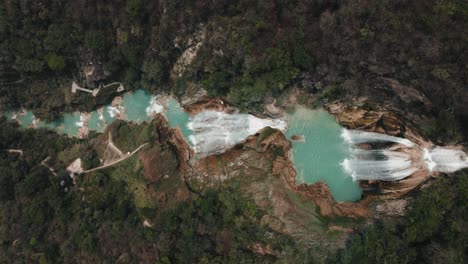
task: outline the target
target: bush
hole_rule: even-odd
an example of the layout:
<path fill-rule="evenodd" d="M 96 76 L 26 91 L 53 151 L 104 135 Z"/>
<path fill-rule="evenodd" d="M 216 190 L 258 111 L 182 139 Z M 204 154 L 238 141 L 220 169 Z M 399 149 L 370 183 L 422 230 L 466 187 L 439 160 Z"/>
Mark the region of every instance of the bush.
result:
<path fill-rule="evenodd" d="M 85 43 L 86 47 L 87 47 L 97 54 L 104 52 L 107 48 L 107 45 L 106 40 L 104 36 L 104 32 L 92 30 L 93 31 L 88 31 L 85 36 Z"/>
<path fill-rule="evenodd" d="M 417 194 L 415 199 L 401 223 L 380 222 L 368 228 L 356 236 L 350 241 L 345 249 L 340 251 L 337 259 L 330 262 L 348 263 L 465 263 L 468 258 L 466 250 L 466 244 L 468 240 L 468 231 L 465 227 L 465 218 L 468 211 L 468 174 L 461 172 L 455 178 L 449 179 L 442 176 L 433 182 L 431 186 Z"/>
<path fill-rule="evenodd" d="M 143 10 L 143 1 L 141 0 L 128 0 L 127 3 L 127 11 L 130 15 L 135 17 L 140 16 Z"/>
<path fill-rule="evenodd" d="M 49 68 L 55 71 L 60 71 L 64 69 L 66 64 L 65 65 L 65 60 L 63 56 L 58 55 L 55 53 L 52 52 L 47 55 L 47 63 Z"/>
<path fill-rule="evenodd" d="M 142 77 L 147 81 L 156 84 L 160 84 L 163 74 L 163 65 L 157 59 L 153 58 L 145 58 L 142 67 L 143 76 Z"/>

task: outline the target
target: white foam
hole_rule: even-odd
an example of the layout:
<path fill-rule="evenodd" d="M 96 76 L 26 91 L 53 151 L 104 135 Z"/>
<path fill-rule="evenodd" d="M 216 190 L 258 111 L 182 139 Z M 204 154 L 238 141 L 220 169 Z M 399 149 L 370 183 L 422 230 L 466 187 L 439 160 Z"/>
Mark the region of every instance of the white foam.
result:
<path fill-rule="evenodd" d="M 108 112 L 111 118 L 113 118 L 117 115 L 121 113 L 120 109 L 117 107 L 112 106 L 108 106 L 107 108 L 107 112 Z"/>
<path fill-rule="evenodd" d="M 268 126 L 283 131 L 286 129 L 286 122 L 282 120 L 272 119 L 263 119 L 247 114 L 230 114 L 222 112 L 212 111 L 204 111 L 192 117 L 187 127 L 193 131 L 193 135 L 189 137 L 189 139 L 195 147 L 195 151 L 202 154 L 207 155 L 215 153 L 221 153 L 227 150 L 246 139 L 249 136 Z"/>
<path fill-rule="evenodd" d="M 345 171 L 352 176 L 354 180 L 372 180 L 395 181 L 407 177 L 419 169 L 411 163 L 411 157 L 405 153 L 387 150 L 367 150 L 357 149 L 350 152 L 352 153 L 351 158 L 345 159 L 341 164 Z"/>
<path fill-rule="evenodd" d="M 370 143 L 381 142 L 391 142 L 401 144 L 410 147 L 414 147 L 415 145 L 413 142 L 407 139 L 378 133 L 364 131 L 343 129 L 341 136 L 347 143 L 352 144 Z"/>
<path fill-rule="evenodd" d="M 146 112 L 148 116 L 150 116 L 159 113 L 163 112 L 164 108 L 158 101 L 158 96 L 152 96 L 150 102 L 149 106 L 146 108 Z"/>
<path fill-rule="evenodd" d="M 429 171 L 434 171 L 432 170 L 436 167 L 436 163 L 432 160 L 432 157 L 428 149 L 424 149 L 423 152 L 423 158 L 427 168 L 428 168 Z"/>
<path fill-rule="evenodd" d="M 468 168 L 468 159 L 467 154 L 460 150 L 451 149 L 439 147 L 435 147 L 434 149 L 430 150 L 425 150 L 425 158 L 427 155 L 426 163 L 428 168 L 434 171 L 447 173 L 451 173 L 459 170 L 464 168 Z"/>
<path fill-rule="evenodd" d="M 84 125 L 84 119 L 83 114 L 80 114 L 80 120 L 75 123 L 78 127 L 83 127 Z"/>

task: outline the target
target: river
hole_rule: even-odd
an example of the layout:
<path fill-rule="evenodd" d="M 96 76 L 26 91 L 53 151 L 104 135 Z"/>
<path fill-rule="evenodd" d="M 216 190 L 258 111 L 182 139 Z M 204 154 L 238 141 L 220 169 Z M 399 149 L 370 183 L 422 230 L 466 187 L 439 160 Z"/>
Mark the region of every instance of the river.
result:
<path fill-rule="evenodd" d="M 141 89 L 123 95 L 120 100 L 87 114 L 77 113 L 65 114 L 61 119 L 48 123 L 36 119 L 30 111 L 9 111 L 3 114 L 10 120 L 15 120 L 24 128 L 33 127 L 51 129 L 70 136 L 85 136 L 88 130 L 103 132 L 106 126 L 116 119 L 121 119 L 138 123 L 148 121 L 157 113 L 165 114 L 171 128 L 179 127 L 189 143 L 200 156 L 210 155 L 220 153 L 243 141 L 247 137 L 268 126 L 281 130 L 289 138 L 296 136 L 299 140 L 292 141 L 292 160 L 297 172 L 296 183 L 312 184 L 322 180 L 328 185 L 335 200 L 340 201 L 358 201 L 361 197 L 362 191 L 358 185 L 358 180 L 369 179 L 393 181 L 401 179 L 420 169 L 411 161 L 411 157 L 403 153 L 384 150 L 368 150 L 356 149 L 357 144 L 365 142 L 379 142 L 383 141 L 397 143 L 410 148 L 418 148 L 414 143 L 406 139 L 389 136 L 382 134 L 345 129 L 338 124 L 333 116 L 323 110 L 313 110 L 297 105 L 294 110 L 281 119 L 263 119 L 247 114 L 228 114 L 223 112 L 205 111 L 191 117 L 186 113 L 177 101 L 168 96 L 154 96 Z M 468 166 L 468 159 L 464 151 L 436 148 L 432 150 L 424 150 L 424 161 L 422 166 L 427 166 L 430 171 L 452 172 Z"/>

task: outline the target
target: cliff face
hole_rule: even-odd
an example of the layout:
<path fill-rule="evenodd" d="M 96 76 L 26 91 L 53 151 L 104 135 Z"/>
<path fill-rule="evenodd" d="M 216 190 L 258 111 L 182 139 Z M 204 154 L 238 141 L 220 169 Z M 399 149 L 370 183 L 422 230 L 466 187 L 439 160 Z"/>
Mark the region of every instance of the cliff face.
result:
<path fill-rule="evenodd" d="M 186 187 L 185 196 L 188 190 L 197 193 L 207 188 L 228 184 L 237 184 L 244 191 L 253 197 L 257 205 L 267 213 L 261 222 L 276 231 L 290 234 L 308 243 L 317 239 L 317 226 L 309 224 L 324 218 L 329 219 L 340 217 L 355 219 L 374 217 L 402 215 L 406 204 L 403 199 L 391 205 L 386 198 L 398 198 L 417 187 L 431 175 L 428 171 L 420 171 L 403 180 L 391 183 L 375 181 L 365 183 L 379 188 L 381 194 L 377 195 L 365 194 L 359 202 L 338 202 L 334 200 L 327 185 L 322 182 L 308 185 L 296 183 L 296 171 L 290 157 L 292 144 L 281 131 L 269 128 L 265 128 L 224 153 L 205 157 L 198 157 L 190 147 L 179 129 L 171 129 L 163 116 L 157 115 L 153 121 L 157 143 L 170 149 L 171 155 L 164 154 L 161 147 L 154 147 L 140 155 L 149 179 L 164 178 L 165 175 L 153 176 L 158 173 L 157 165 L 163 167 L 166 158 L 177 159 L 177 172 Z M 357 129 L 405 137 L 422 146 L 430 146 L 432 143 L 419 133 L 411 123 L 401 116 L 388 111 L 368 110 L 335 102 L 327 105 L 327 109 L 333 114 L 341 124 L 351 129 Z M 193 114 L 205 109 L 224 111 L 231 110 L 222 100 L 204 95 L 200 97 L 186 98 L 188 103 L 184 106 Z M 345 226 L 332 222 L 320 223 L 324 231 L 337 230 L 350 230 Z M 180 195 L 181 191 L 177 190 L 176 195 Z M 393 210 L 384 210 L 388 206 Z"/>
<path fill-rule="evenodd" d="M 157 114 L 154 118 L 152 122 L 154 124 L 157 137 L 157 142 L 162 145 L 165 146 L 171 150 L 177 161 L 177 167 L 180 174 L 183 175 L 187 174 L 190 170 L 189 161 L 194 155 L 193 151 L 188 144 L 179 128 L 170 128 L 168 122 L 166 118 L 160 114 Z M 159 162 L 167 162 L 166 160 L 162 160 Z"/>

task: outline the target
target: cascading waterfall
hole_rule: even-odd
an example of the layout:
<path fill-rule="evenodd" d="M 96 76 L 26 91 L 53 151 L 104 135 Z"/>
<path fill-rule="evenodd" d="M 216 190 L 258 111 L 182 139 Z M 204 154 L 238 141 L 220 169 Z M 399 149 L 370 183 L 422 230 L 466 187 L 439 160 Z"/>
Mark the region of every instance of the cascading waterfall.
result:
<path fill-rule="evenodd" d="M 409 154 L 394 151 L 384 150 L 359 150 L 355 151 L 352 151 L 352 159 L 345 159 L 342 164 L 346 172 L 347 172 L 356 180 L 378 180 L 391 181 L 400 180 L 410 175 L 419 169 L 412 165 L 411 158 Z"/>
<path fill-rule="evenodd" d="M 439 172 L 450 173 L 468 167 L 468 157 L 463 151 L 453 149 L 438 147 L 431 149 L 422 149 L 413 142 L 407 139 L 377 133 L 343 129 L 342 133 L 342 137 L 350 146 L 350 158 L 346 158 L 342 163 L 344 170 L 351 175 L 354 180 L 372 180 L 395 181 L 403 179 L 421 169 L 426 169 L 432 172 Z M 413 157 L 409 153 L 394 151 L 387 149 L 375 149 L 369 150 L 357 148 L 355 145 L 376 142 L 389 142 L 403 145 L 421 154 L 422 162 L 415 161 Z"/>
<path fill-rule="evenodd" d="M 230 114 L 222 112 L 210 111 L 204 111 L 190 118 L 188 125 L 189 129 L 193 131 L 193 135 L 188 138 L 192 143 L 196 152 L 202 155 L 208 155 L 214 153 L 220 153 L 232 147 L 236 144 L 241 142 L 249 136 L 254 134 L 263 128 L 268 126 L 283 131 L 286 129 L 286 124 L 283 120 L 271 119 L 261 119 L 249 114 Z"/>
<path fill-rule="evenodd" d="M 350 145 L 350 158 L 346 158 L 342 163 L 344 170 L 353 177 L 354 180 L 374 180 L 393 181 L 400 180 L 410 175 L 419 169 L 413 165 L 410 154 L 394 151 L 386 149 L 369 150 L 357 148 L 354 145 L 365 143 L 384 142 L 388 142 L 400 144 L 408 147 L 412 147 L 416 146 L 413 142 L 407 139 L 371 132 L 343 129 L 341 137 Z"/>
<path fill-rule="evenodd" d="M 396 181 L 406 178 L 421 169 L 437 172 L 453 172 L 468 166 L 468 157 L 463 151 L 437 147 L 430 150 L 422 149 L 415 143 L 407 139 L 379 133 L 342 129 L 341 137 L 349 147 L 349 155 L 341 164 L 345 172 L 355 180 L 371 180 Z M 274 119 L 262 119 L 246 114 L 231 114 L 214 111 L 204 111 L 191 118 L 187 126 L 194 133 L 188 137 L 194 147 L 195 151 L 203 156 L 223 152 L 241 142 L 249 136 L 268 126 L 282 131 L 286 131 L 286 121 Z M 410 152 L 387 149 L 364 149 L 357 147 L 364 143 L 391 143 L 400 145 Z M 310 124 L 303 123 L 304 128 Z M 307 140 L 315 140 L 311 138 Z"/>
<path fill-rule="evenodd" d="M 171 127 L 179 127 L 184 135 L 193 144 L 195 151 L 203 156 L 225 151 L 267 126 L 286 132 L 289 137 L 296 135 L 305 135 L 305 142 L 293 142 L 298 173 L 304 178 L 318 175 L 316 180 L 327 180 L 331 187 L 342 193 L 343 188 L 338 183 L 334 186 L 335 181 L 341 181 L 340 174 L 351 182 L 347 175 L 351 175 L 354 180 L 375 180 L 394 181 L 403 179 L 418 171 L 451 173 L 464 168 L 468 168 L 468 156 L 463 151 L 446 147 L 438 147 L 424 149 L 408 139 L 377 133 L 363 131 L 342 129 L 332 117 L 324 118 L 320 111 L 298 108 L 294 114 L 288 116 L 290 125 L 286 131 L 286 121 L 275 119 L 262 119 L 246 114 L 229 114 L 222 112 L 204 111 L 190 118 L 175 100 L 169 100 L 165 108 L 163 99 L 140 90 L 124 95 L 120 104 L 106 106 L 89 114 L 88 121 L 80 113 L 66 114 L 62 119 L 50 123 L 46 123 L 35 118 L 31 111 L 21 110 L 20 112 L 8 111 L 3 114 L 8 118 L 15 120 L 23 127 L 44 127 L 74 136 L 78 135 L 79 128 L 87 125 L 90 130 L 103 131 L 106 125 L 110 123 L 116 118 L 122 118 L 139 123 L 150 119 L 156 113 L 164 112 L 168 119 Z M 400 148 L 397 152 L 394 148 L 368 150 L 360 148 L 362 143 L 378 143 L 381 142 L 398 144 Z"/>
<path fill-rule="evenodd" d="M 459 150 L 443 148 L 439 147 L 435 147 L 434 149 L 430 150 L 424 149 L 424 160 L 429 170 L 432 171 L 448 173 L 454 172 L 461 169 L 468 167 L 468 159 L 467 155 L 463 151 Z"/>
<path fill-rule="evenodd" d="M 391 142 L 401 144 L 410 147 L 416 146 L 413 142 L 407 139 L 387 135 L 378 133 L 362 131 L 355 130 L 351 130 L 343 129 L 342 136 L 346 142 L 353 144 L 369 143 L 380 142 Z"/>

